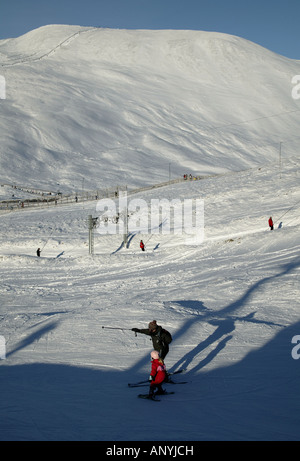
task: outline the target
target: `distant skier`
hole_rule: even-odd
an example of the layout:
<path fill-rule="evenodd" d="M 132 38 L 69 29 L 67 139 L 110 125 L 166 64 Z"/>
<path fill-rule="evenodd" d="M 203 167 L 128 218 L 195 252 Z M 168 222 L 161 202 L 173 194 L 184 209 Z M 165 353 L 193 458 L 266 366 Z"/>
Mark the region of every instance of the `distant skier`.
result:
<path fill-rule="evenodd" d="M 140 247 L 142 251 L 145 251 L 145 246 L 142 240 L 140 242 Z"/>
<path fill-rule="evenodd" d="M 37 250 L 37 256 L 40 257 L 41 255 L 41 251 L 39 247 Z"/>
<path fill-rule="evenodd" d="M 149 377 L 150 385 L 149 394 L 149 398 L 154 398 L 154 392 L 157 396 L 165 393 L 162 387 L 162 383 L 166 380 L 166 367 L 163 360 L 160 356 L 159 352 L 155 350 L 151 352 L 151 372 Z"/>
<path fill-rule="evenodd" d="M 172 341 L 172 337 L 170 333 L 157 324 L 156 320 L 153 320 L 149 325 L 147 329 L 143 329 L 133 328 L 132 331 L 150 336 L 151 336 L 153 347 L 159 353 L 162 360 L 164 360 L 169 351 L 169 345 Z"/>
<path fill-rule="evenodd" d="M 270 230 L 273 230 L 274 228 L 274 224 L 272 218 L 273 217 L 270 217 L 268 222 L 269 224 Z"/>

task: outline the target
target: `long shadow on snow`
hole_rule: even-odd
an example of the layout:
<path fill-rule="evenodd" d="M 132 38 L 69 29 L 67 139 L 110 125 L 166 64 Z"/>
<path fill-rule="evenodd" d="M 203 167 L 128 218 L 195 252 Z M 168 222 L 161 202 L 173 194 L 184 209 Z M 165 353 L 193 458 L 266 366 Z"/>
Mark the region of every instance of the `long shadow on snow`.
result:
<path fill-rule="evenodd" d="M 173 342 L 170 347 L 189 331 L 189 329 L 197 323 L 208 322 L 218 327 L 213 334 L 197 345 L 193 350 L 189 352 L 170 368 L 169 371 L 173 371 L 180 367 L 186 368 L 200 352 L 214 343 L 214 342 L 222 339 L 222 342 L 216 346 L 215 350 L 209 353 L 208 357 L 193 368 L 189 373 L 194 373 L 202 368 L 210 362 L 225 347 L 227 343 L 233 337 L 229 334 L 235 330 L 235 321 L 242 321 L 256 323 L 260 323 L 272 326 L 283 326 L 273 322 L 263 321 L 254 318 L 255 312 L 243 317 L 232 315 L 242 308 L 255 294 L 262 286 L 282 277 L 300 266 L 300 262 L 298 258 L 297 260 L 284 266 L 283 270 L 277 274 L 263 278 L 255 283 L 236 301 L 226 306 L 218 311 L 213 311 L 207 308 L 202 301 L 190 300 L 184 300 L 168 302 L 166 304 L 170 308 L 174 304 L 178 304 L 184 308 L 195 314 L 185 322 L 181 329 L 173 334 Z M 144 369 L 149 362 L 148 355 L 138 361 L 131 369 L 133 375 Z M 227 338 L 223 338 L 226 334 Z"/>
<path fill-rule="evenodd" d="M 131 393 L 126 384 L 135 371 L 149 361 L 148 355 L 126 372 L 93 370 L 86 368 L 64 365 L 39 363 L 13 366 L 5 361 L 0 362 L 1 379 L 0 384 L 0 440 L 184 440 L 217 439 L 295 440 L 299 438 L 300 424 L 300 402 L 298 397 L 299 377 L 299 363 L 291 358 L 292 336 L 300 334 L 300 321 L 298 323 L 282 330 L 265 346 L 250 353 L 237 364 L 217 369 L 198 376 L 197 381 L 191 383 L 188 391 L 184 391 L 184 400 L 168 407 L 172 414 L 167 426 L 157 425 L 156 419 L 147 418 L 149 406 L 143 411 L 145 402 L 137 403 L 135 393 Z M 236 321 L 239 317 L 233 315 L 247 302 L 262 285 L 284 276 L 299 266 L 299 262 L 294 262 L 285 267 L 280 273 L 263 279 L 252 286 L 240 299 L 217 312 L 210 311 L 199 301 L 178 301 L 183 307 L 196 309 L 195 316 L 186 322 L 183 328 L 173 336 L 176 342 L 195 322 L 212 321 L 217 325 L 216 331 L 177 363 L 190 363 L 203 347 L 220 340 L 216 348 L 192 370 L 193 374 L 211 360 L 229 341 Z M 8 359 L 16 353 L 56 327 L 56 323 L 50 323 L 21 342 L 8 354 Z M 240 318 L 246 321 L 255 321 L 254 314 Z M 188 405 L 190 392 L 193 393 L 192 405 Z M 188 435 L 183 435 L 182 427 L 188 428 Z M 145 431 L 145 417 L 148 423 Z"/>
<path fill-rule="evenodd" d="M 300 428 L 299 373 L 299 360 L 293 360 L 291 352 L 295 346 L 292 342 L 292 338 L 300 333 L 300 322 L 280 330 L 266 345 L 257 350 L 250 351 L 241 361 L 233 365 L 221 367 L 200 375 L 197 384 L 198 391 L 203 397 L 203 402 L 199 402 L 202 411 L 206 405 L 201 404 L 207 401 L 205 412 L 208 416 L 209 427 L 206 435 L 206 439 L 245 440 L 269 440 L 273 441 L 288 440 L 299 440 Z"/>
<path fill-rule="evenodd" d="M 300 321 L 298 323 L 282 330 L 263 347 L 250 353 L 242 360 L 236 364 L 219 368 L 200 375 L 198 380 L 189 384 L 184 390 L 180 389 L 173 398 L 163 400 L 161 410 L 168 415 L 168 424 L 158 424 L 149 406 L 157 404 L 137 400 L 136 395 L 138 391 L 127 387 L 128 372 L 105 371 L 65 365 L 47 364 L 5 365 L 5 361 L 0 362 L 0 393 L 0 440 L 100 440 L 109 441 L 150 440 L 298 440 L 300 427 L 299 372 L 299 363 L 291 357 L 293 335 L 300 334 Z"/>
<path fill-rule="evenodd" d="M 192 362 L 198 354 L 216 342 L 220 341 L 212 352 L 211 351 L 205 359 L 201 361 L 188 372 L 193 373 L 198 371 L 210 362 L 226 345 L 232 338 L 231 334 L 235 329 L 235 323 L 239 321 L 283 327 L 284 326 L 270 321 L 263 321 L 254 318 L 255 312 L 249 314 L 243 317 L 236 316 L 232 315 L 244 306 L 255 294 L 261 286 L 282 277 L 298 267 L 300 264 L 299 259 L 285 266 L 281 272 L 258 281 L 249 288 L 241 298 L 218 311 L 210 311 L 201 301 L 189 300 L 174 301 L 170 304 L 177 304 L 190 311 L 195 312 L 194 316 L 185 323 L 179 332 L 174 335 L 174 341 L 178 341 L 181 336 L 187 333 L 190 328 L 196 323 L 207 322 L 217 327 L 215 331 L 208 337 L 202 341 L 191 351 L 186 354 L 176 363 L 175 363 L 170 371 L 176 370 L 179 367 L 187 368 Z"/>
<path fill-rule="evenodd" d="M 7 359 L 8 358 L 17 352 L 32 344 L 40 339 L 51 331 L 55 329 L 58 323 L 59 322 L 51 322 L 51 323 L 44 326 L 38 330 L 34 332 L 23 340 L 16 344 L 14 348 L 6 354 Z"/>

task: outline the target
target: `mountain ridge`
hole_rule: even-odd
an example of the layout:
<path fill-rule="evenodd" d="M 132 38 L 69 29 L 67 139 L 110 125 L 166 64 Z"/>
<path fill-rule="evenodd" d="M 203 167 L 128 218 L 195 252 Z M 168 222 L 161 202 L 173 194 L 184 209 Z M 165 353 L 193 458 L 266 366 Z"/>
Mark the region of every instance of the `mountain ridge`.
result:
<path fill-rule="evenodd" d="M 6 100 L 1 101 L 0 129 L 2 134 L 0 153 L 1 181 L 24 182 L 24 175 L 32 185 L 52 188 L 56 183 L 66 190 L 78 188 L 83 179 L 91 189 L 111 184 L 151 184 L 167 180 L 170 172 L 174 178 L 185 173 L 206 174 L 238 170 L 266 163 L 278 161 L 278 144 L 285 141 L 285 155 L 294 155 L 295 145 L 290 140 L 297 137 L 299 104 L 291 96 L 291 79 L 298 71 L 298 62 L 276 54 L 242 38 L 214 32 L 165 30 L 159 31 L 92 28 L 88 27 L 49 25 L 30 32 L 18 38 L 0 41 L 1 74 L 6 78 Z"/>

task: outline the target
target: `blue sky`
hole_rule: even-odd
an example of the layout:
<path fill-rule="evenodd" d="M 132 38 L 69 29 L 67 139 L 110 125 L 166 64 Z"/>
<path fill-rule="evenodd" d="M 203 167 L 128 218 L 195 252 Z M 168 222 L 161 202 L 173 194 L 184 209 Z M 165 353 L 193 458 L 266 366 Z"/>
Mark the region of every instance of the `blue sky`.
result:
<path fill-rule="evenodd" d="M 0 0 L 0 39 L 16 37 L 36 28 L 48 24 L 63 24 L 133 29 L 187 29 L 213 31 L 227 33 L 245 38 L 261 45 L 275 52 L 294 59 L 300 59 L 300 0 L 128 0 Z"/>

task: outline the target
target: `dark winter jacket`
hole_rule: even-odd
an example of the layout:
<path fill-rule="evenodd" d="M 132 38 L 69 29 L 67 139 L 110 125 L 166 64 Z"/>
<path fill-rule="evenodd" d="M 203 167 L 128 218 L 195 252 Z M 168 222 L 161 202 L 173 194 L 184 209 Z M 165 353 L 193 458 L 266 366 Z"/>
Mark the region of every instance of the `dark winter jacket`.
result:
<path fill-rule="evenodd" d="M 171 343 L 172 339 L 172 338 L 171 334 L 160 326 L 157 326 L 157 328 L 154 333 L 154 331 L 147 329 L 133 329 L 136 331 L 143 334 L 151 336 L 151 337 L 153 344 L 153 348 L 157 351 L 159 352 L 161 359 L 162 357 L 163 361 L 169 351 L 169 344 Z"/>

